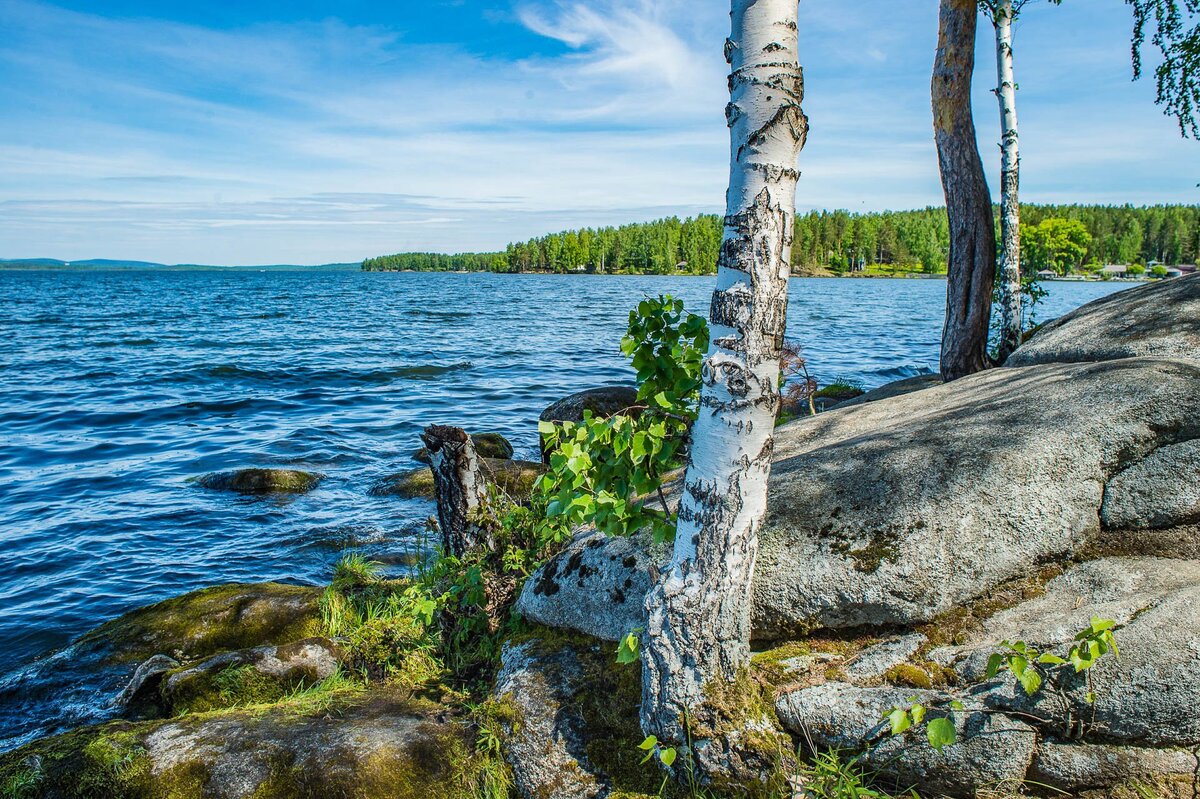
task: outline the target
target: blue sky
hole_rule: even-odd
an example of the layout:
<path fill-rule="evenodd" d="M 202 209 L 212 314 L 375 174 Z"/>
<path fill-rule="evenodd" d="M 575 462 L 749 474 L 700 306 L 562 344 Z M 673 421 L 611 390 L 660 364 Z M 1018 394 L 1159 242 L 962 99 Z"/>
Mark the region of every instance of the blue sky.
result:
<path fill-rule="evenodd" d="M 728 4 L 722 0 L 444 0 L 318 3 L 309 0 L 42 2 L 0 1 L 0 257 L 112 258 L 225 264 L 342 262 L 399 250 L 479 251 L 552 230 L 720 210 L 728 170 L 723 43 L 728 31 Z M 1128 10 L 1122 0 L 1067 0 L 1065 6 L 1031 5 L 1016 32 L 1025 200 L 1039 202 L 1198 202 L 1200 143 L 1184 140 L 1153 104 L 1152 82 L 1131 83 Z M 801 159 L 800 208 L 906 209 L 942 203 L 930 128 L 929 73 L 936 41 L 936 0 L 802 0 L 800 33 L 812 134 Z M 995 190 L 999 138 L 990 29 L 982 23 L 975 109 L 980 139 Z"/>

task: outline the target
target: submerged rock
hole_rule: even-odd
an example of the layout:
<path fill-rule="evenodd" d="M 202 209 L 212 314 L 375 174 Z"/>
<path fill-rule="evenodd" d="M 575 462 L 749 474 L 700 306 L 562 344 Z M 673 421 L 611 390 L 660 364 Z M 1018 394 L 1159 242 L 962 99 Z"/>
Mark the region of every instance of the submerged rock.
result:
<path fill-rule="evenodd" d="M 1031 339 L 1016 350 L 1004 365 L 1011 367 L 1058 362 L 1076 362 L 1099 361 L 1144 356 L 1200 359 L 1200 274 L 1158 282 L 1118 292 L 1087 304 L 1044 326 Z"/>
<path fill-rule="evenodd" d="M 371 486 L 368 493 L 374 496 L 394 496 L 406 499 L 433 499 L 435 495 L 434 482 L 431 470 L 427 467 L 420 467 L 384 477 Z"/>
<path fill-rule="evenodd" d="M 0 786 L 20 779 L 27 786 L 21 799 L 57 799 L 61 797 L 121 797 L 125 799 L 278 799 L 367 796 L 383 799 L 445 799 L 465 795 L 461 787 L 472 779 L 472 746 L 465 725 L 440 719 L 437 713 L 383 687 L 358 696 L 330 696 L 323 702 L 285 704 L 265 710 L 199 714 L 168 721 L 133 723 L 116 722 L 42 740 L 0 757 Z"/>
<path fill-rule="evenodd" d="M 922 391 L 834 411 L 779 427 L 753 592 L 754 635 L 760 639 L 783 639 L 817 627 L 914 626 L 1052 562 L 1065 562 L 1086 553 L 1096 542 L 1132 554 L 1152 554 L 1173 536 L 1104 535 L 1101 510 L 1107 482 L 1164 448 L 1200 437 L 1200 418 L 1190 410 L 1200 381 L 1200 362 L 1144 358 L 1089 364 L 1066 364 L 990 371 Z M 622 606 L 641 602 L 614 603 L 615 591 L 648 585 L 650 568 L 664 564 L 661 559 L 634 556 L 627 568 L 605 567 L 580 578 L 570 559 L 587 557 L 589 564 L 623 564 L 629 555 L 627 542 L 588 540 L 586 553 L 576 546 L 550 560 L 531 580 L 533 585 L 554 583 L 560 593 L 523 594 L 520 611 L 547 625 L 562 626 L 604 637 L 632 617 Z M 1189 474 L 1200 474 L 1200 462 L 1179 461 Z M 574 579 L 557 579 L 570 570 Z M 1164 506 L 1177 501 L 1164 495 Z"/>
<path fill-rule="evenodd" d="M 470 437 L 478 455 L 483 458 L 502 460 L 512 459 L 514 453 L 514 449 L 511 443 L 502 435 L 498 433 L 473 433 Z M 423 447 L 413 453 L 413 458 L 419 462 L 427 464 L 431 463 L 431 458 L 427 448 Z"/>
<path fill-rule="evenodd" d="M 637 389 L 633 386 L 615 385 L 581 391 L 564 398 L 547 407 L 539 416 L 539 421 L 548 422 L 581 422 L 585 411 L 590 411 L 596 418 L 608 418 L 637 404 Z M 542 453 L 544 462 L 549 456 L 542 443 Z"/>
<path fill-rule="evenodd" d="M 518 501 L 528 499 L 534 483 L 545 472 L 545 465 L 535 462 L 506 459 L 484 458 L 482 468 L 488 479 Z M 372 496 L 395 496 L 407 499 L 435 499 L 434 477 L 428 467 L 422 467 L 382 478 L 368 490 Z"/>
<path fill-rule="evenodd" d="M 302 494 L 311 491 L 324 479 L 324 475 L 297 470 L 274 468 L 250 468 L 231 471 L 208 474 L 197 479 L 197 484 L 208 489 L 230 491 L 238 493 L 255 495 L 276 494 Z"/>

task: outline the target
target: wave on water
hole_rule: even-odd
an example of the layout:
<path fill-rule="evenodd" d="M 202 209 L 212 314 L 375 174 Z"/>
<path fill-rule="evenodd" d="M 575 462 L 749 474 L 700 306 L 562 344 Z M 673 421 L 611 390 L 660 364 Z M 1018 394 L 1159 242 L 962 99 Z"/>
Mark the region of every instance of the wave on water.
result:
<path fill-rule="evenodd" d="M 156 379 L 172 382 L 207 382 L 212 380 L 224 382 L 270 383 L 280 385 L 324 386 L 359 385 L 384 385 L 401 380 L 422 380 L 470 370 L 474 366 L 469 360 L 456 363 L 441 365 L 434 364 L 360 369 L 339 369 L 298 367 L 282 368 L 258 368 L 229 364 L 207 365 L 175 372 Z"/>
<path fill-rule="evenodd" d="M 437 321 L 441 321 L 457 319 L 466 319 L 471 317 L 472 313 L 468 312 L 452 311 L 446 311 L 419 309 L 411 309 L 406 311 L 404 315 L 431 319 Z"/>

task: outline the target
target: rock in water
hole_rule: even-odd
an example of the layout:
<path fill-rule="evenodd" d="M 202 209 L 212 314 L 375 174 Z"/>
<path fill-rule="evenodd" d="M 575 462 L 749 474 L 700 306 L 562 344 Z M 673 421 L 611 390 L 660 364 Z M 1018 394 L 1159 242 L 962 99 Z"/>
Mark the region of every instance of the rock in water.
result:
<path fill-rule="evenodd" d="M 302 494 L 313 490 L 325 476 L 297 470 L 272 468 L 251 468 L 225 472 L 207 474 L 197 479 L 197 484 L 205 488 L 254 495 L 279 494 Z"/>
<path fill-rule="evenodd" d="M 1048 324 L 1014 352 L 1005 365 L 1011 367 L 1060 362 L 1087 362 L 1146 356 L 1200 359 L 1200 274 L 1162 281 L 1118 292 L 1090 303 Z"/>
<path fill-rule="evenodd" d="M 514 454 L 514 449 L 511 443 L 502 435 L 498 433 L 476 433 L 470 435 L 472 441 L 479 456 L 486 459 L 506 460 L 512 458 Z M 414 452 L 413 458 L 422 463 L 429 464 L 431 460 L 428 448 L 423 447 Z"/>
<path fill-rule="evenodd" d="M 540 463 L 518 460 L 483 458 L 483 467 L 485 476 L 518 501 L 528 499 L 534 483 L 545 471 L 545 466 Z M 432 473 L 427 466 L 384 477 L 370 487 L 369 492 L 372 496 L 396 496 L 407 499 L 434 499 L 434 483 Z"/>
<path fill-rule="evenodd" d="M 233 584 L 203 589 L 132 611 L 85 634 L 72 649 L 80 656 L 102 655 L 105 662 L 124 663 L 142 661 L 154 655 L 168 653 L 179 660 L 202 658 L 224 651 L 256 646 L 267 643 L 300 640 L 318 633 L 320 625 L 320 589 L 276 583 Z"/>
<path fill-rule="evenodd" d="M 435 495 L 435 489 L 433 475 L 428 467 L 419 467 L 382 478 L 371 486 L 368 493 L 374 496 L 395 496 L 404 499 L 433 499 Z"/>
<path fill-rule="evenodd" d="M 608 418 L 637 404 L 637 389 L 631 386 L 615 385 L 578 392 L 556 402 L 544 410 L 539 417 L 539 421 L 548 422 L 582 422 L 584 411 L 590 411 L 596 418 Z M 548 456 L 543 445 L 542 449 L 544 462 Z"/>
<path fill-rule="evenodd" d="M 1157 539 L 1168 543 L 1172 536 L 1106 535 L 1101 511 L 1107 483 L 1161 451 L 1184 474 L 1200 474 L 1200 464 L 1187 449 L 1167 449 L 1200 437 L 1200 418 L 1191 410 L 1200 382 L 1199 361 L 1141 358 L 1090 364 L 1065 364 L 993 370 L 922 391 L 831 412 L 779 427 L 754 583 L 754 635 L 761 639 L 781 639 L 817 627 L 914 626 L 1049 562 L 1072 560 L 1099 539 L 1130 554 L 1154 554 Z M 629 555 L 627 542 L 588 541 L 551 559 L 529 583 L 557 587 L 559 592 L 525 590 L 519 609 L 532 619 L 608 638 L 635 617 L 628 589 L 647 585 L 654 559 Z M 1161 493 L 1161 507 L 1137 511 L 1147 518 L 1185 519 L 1190 511 L 1173 509 L 1189 489 Z M 572 567 L 572 558 L 588 564 L 588 573 Z"/>

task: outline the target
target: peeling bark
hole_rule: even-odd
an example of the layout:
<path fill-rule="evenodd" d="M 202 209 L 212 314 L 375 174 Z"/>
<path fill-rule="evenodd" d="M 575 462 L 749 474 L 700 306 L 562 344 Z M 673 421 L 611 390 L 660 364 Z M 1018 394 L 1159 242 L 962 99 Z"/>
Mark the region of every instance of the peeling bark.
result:
<path fill-rule="evenodd" d="M 733 0 L 732 34 L 724 49 L 731 66 L 728 120 L 731 132 L 731 165 L 724 233 L 710 313 L 712 343 L 703 368 L 700 406 L 680 504 L 672 562 L 647 597 L 648 625 L 644 647 L 642 725 L 647 733 L 677 744 L 687 740 L 686 725 L 693 734 L 693 760 L 702 772 L 712 771 L 726 742 L 695 740 L 695 735 L 719 737 L 721 712 L 712 708 L 713 699 L 744 674 L 749 663 L 750 586 L 766 504 L 766 486 L 771 464 L 774 424 L 780 405 L 778 386 L 780 352 L 785 328 L 798 158 L 807 136 L 808 121 L 801 108 L 804 87 L 797 49 L 797 0 Z"/>
<path fill-rule="evenodd" d="M 999 101 L 1002 133 L 1001 240 L 999 263 L 1001 310 L 1001 331 L 998 346 L 998 360 L 1002 362 L 1021 344 L 1022 326 L 1020 255 L 1019 156 L 1019 141 L 1012 29 L 1019 7 L 1013 0 L 996 0 L 993 15 L 996 37 L 998 85 L 996 92 Z"/>
<path fill-rule="evenodd" d="M 449 426 L 431 425 L 423 431 L 421 438 L 430 453 L 437 505 L 437 513 L 444 551 L 449 554 L 458 557 L 477 547 L 490 544 L 487 532 L 473 521 L 474 512 L 487 501 L 487 482 L 481 470 L 481 461 L 469 436 L 463 429 Z"/>
<path fill-rule="evenodd" d="M 941 355 L 941 374 L 947 382 L 983 370 L 989 366 L 987 347 L 992 296 L 995 279 L 996 245 L 991 200 L 978 148 L 971 101 L 971 83 L 974 70 L 977 17 L 977 0 L 941 0 L 938 49 L 932 79 L 932 101 L 936 144 L 950 224 L 950 252 L 947 283 L 947 303 Z"/>

